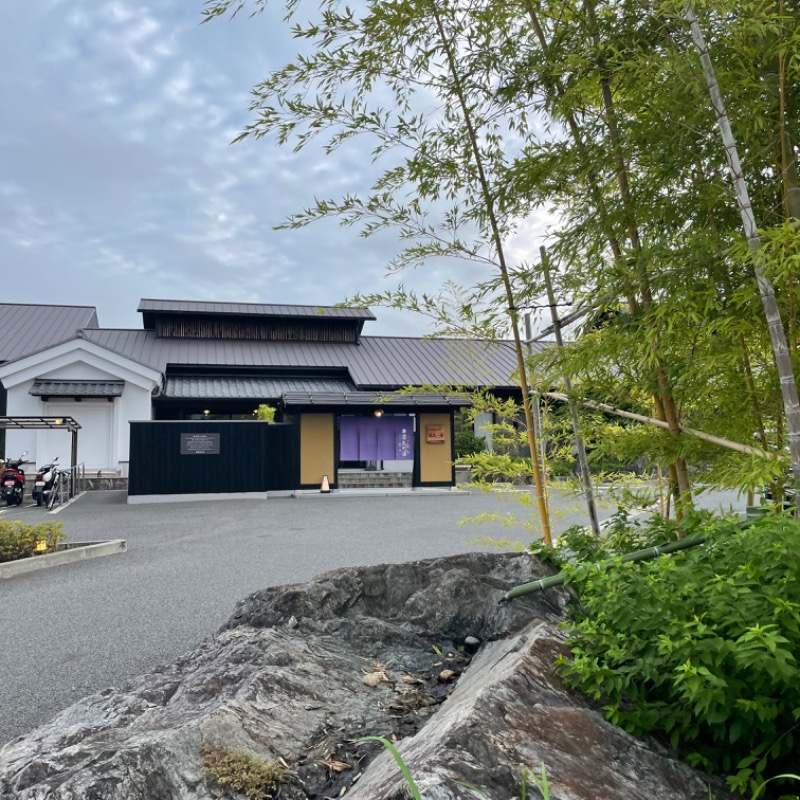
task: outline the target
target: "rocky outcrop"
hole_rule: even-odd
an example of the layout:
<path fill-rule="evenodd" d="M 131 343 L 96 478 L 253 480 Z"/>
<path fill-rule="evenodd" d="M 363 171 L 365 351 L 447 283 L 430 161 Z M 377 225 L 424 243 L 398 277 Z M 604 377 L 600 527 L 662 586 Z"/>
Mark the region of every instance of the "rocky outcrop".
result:
<path fill-rule="evenodd" d="M 82 700 L 42 727 L 0 749 L 0 799 L 7 800 L 197 800 L 223 796 L 225 791 L 203 774 L 201 745 L 241 748 L 286 765 L 286 778 L 277 795 L 285 800 L 347 796 L 356 800 L 397 800 L 407 796 L 398 765 L 375 742 L 359 743 L 360 737 L 376 735 L 396 741 L 426 800 L 475 798 L 466 781 L 494 800 L 519 797 L 522 771 L 546 765 L 553 798 L 599 800 L 708 798 L 707 780 L 654 742 L 637 740 L 610 725 L 582 699 L 566 691 L 553 671 L 553 661 L 564 645 L 556 624 L 564 615 L 568 595 L 562 588 L 501 605 L 498 601 L 508 587 L 546 573 L 540 562 L 524 554 L 470 554 L 446 559 L 335 571 L 303 585 L 267 589 L 242 601 L 225 627 L 187 657 L 139 678 L 121 690 L 110 689 Z"/>

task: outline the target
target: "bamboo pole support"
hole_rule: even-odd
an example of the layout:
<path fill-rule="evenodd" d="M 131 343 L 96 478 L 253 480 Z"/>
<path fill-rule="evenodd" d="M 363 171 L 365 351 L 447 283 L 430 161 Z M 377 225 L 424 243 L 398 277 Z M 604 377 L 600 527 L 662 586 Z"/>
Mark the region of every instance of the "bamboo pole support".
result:
<path fill-rule="evenodd" d="M 758 448 L 746 445 L 681 425 L 681 431 L 702 440 L 740 453 L 765 459 L 776 458 L 775 454 L 770 453 Z M 614 415 L 644 423 L 664 429 L 669 431 L 669 424 L 664 421 L 620 409 L 608 404 L 592 401 L 584 400 L 580 402 L 584 407 L 606 412 Z M 563 393 L 543 392 L 545 396 L 565 402 L 570 402 L 570 398 Z"/>
<path fill-rule="evenodd" d="M 592 530 L 596 536 L 600 536 L 600 528 L 586 452 L 583 438 L 580 429 L 580 422 L 577 405 L 571 398 L 568 402 L 573 430 L 582 483 Z M 556 343 L 559 350 L 563 349 L 563 339 L 561 331 L 561 323 L 557 312 L 550 274 L 548 257 L 545 247 L 541 245 L 540 249 L 541 263 Z M 572 392 L 571 376 L 565 371 L 563 378 L 565 387 L 568 394 Z"/>

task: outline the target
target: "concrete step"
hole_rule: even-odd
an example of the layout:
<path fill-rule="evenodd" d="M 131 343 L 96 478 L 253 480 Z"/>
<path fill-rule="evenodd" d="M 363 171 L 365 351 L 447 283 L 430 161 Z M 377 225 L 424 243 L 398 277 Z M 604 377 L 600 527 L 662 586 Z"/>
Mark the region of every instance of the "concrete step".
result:
<path fill-rule="evenodd" d="M 340 472 L 338 476 L 338 487 L 342 489 L 351 488 L 412 488 L 412 473 L 372 472 Z"/>

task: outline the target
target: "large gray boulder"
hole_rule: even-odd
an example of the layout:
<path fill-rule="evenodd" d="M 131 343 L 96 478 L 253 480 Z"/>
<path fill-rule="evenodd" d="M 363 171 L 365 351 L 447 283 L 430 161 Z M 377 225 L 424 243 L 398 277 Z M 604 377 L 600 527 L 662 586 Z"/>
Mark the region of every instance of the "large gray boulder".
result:
<path fill-rule="evenodd" d="M 508 587 L 547 574 L 541 562 L 525 554 L 469 554 L 406 564 L 338 570 L 305 584 L 264 590 L 242 601 L 225 627 L 184 659 L 140 677 L 121 690 L 111 689 L 83 699 L 40 728 L 0 749 L 0 799 L 15 800 L 200 800 L 225 796 L 226 791 L 207 778 L 202 768 L 201 745 L 245 750 L 287 764 L 287 778 L 276 795 L 285 799 L 348 797 L 354 800 L 398 800 L 408 795 L 396 762 L 375 743 L 358 743 L 360 736 L 377 735 L 396 741 L 426 800 L 447 800 L 477 796 L 460 782 L 471 783 L 492 800 L 519 798 L 522 771 L 546 765 L 554 800 L 707 799 L 709 782 L 662 746 L 634 738 L 607 723 L 585 699 L 565 690 L 552 666 L 564 646 L 557 624 L 564 617 L 568 595 L 562 588 L 504 604 L 498 602 Z M 715 787 L 716 800 L 727 796 Z"/>

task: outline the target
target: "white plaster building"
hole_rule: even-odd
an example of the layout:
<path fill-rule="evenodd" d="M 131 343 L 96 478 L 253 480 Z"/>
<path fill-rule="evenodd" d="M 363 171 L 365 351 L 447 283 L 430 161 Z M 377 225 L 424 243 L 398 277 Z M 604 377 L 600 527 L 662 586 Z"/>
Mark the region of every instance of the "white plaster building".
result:
<path fill-rule="evenodd" d="M 0 366 L 0 378 L 7 392 L 6 406 L 9 413 L 17 416 L 73 417 L 79 424 L 77 463 L 83 463 L 87 471 L 110 470 L 123 475 L 127 474 L 130 420 L 151 419 L 151 395 L 161 384 L 160 372 L 93 344 L 78 334 L 76 338 Z M 70 438 L 61 430 L 8 430 L 6 434 L 6 455 L 28 451 L 28 459 L 38 464 L 50 461 L 58 455 L 61 464 L 70 464 Z"/>

